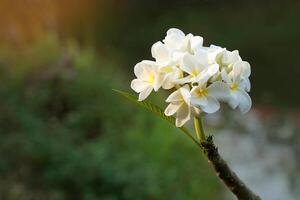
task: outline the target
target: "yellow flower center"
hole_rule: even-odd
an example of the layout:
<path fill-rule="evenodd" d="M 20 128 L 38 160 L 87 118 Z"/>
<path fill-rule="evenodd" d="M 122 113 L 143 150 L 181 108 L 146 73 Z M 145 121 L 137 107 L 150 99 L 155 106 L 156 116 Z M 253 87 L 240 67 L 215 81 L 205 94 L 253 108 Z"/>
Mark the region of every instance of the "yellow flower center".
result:
<path fill-rule="evenodd" d="M 234 83 L 233 83 L 230 88 L 231 88 L 232 91 L 234 91 L 238 89 L 238 84 Z"/>
<path fill-rule="evenodd" d="M 154 83 L 155 79 L 155 76 L 153 72 L 152 74 L 150 74 L 148 81 L 150 83 Z"/>
<path fill-rule="evenodd" d="M 196 93 L 199 97 L 203 97 L 208 95 L 208 89 L 204 88 L 206 89 L 198 89 L 196 92 Z"/>
<path fill-rule="evenodd" d="M 229 71 L 232 70 L 233 66 L 233 64 L 229 64 L 227 67 L 228 72 Z"/>
<path fill-rule="evenodd" d="M 199 75 L 200 71 L 201 70 L 195 69 L 194 69 L 191 74 L 191 75 L 195 77 Z"/>
<path fill-rule="evenodd" d="M 170 66 L 166 66 L 168 67 L 164 67 L 162 71 L 166 73 L 169 73 L 173 71 L 173 68 Z"/>

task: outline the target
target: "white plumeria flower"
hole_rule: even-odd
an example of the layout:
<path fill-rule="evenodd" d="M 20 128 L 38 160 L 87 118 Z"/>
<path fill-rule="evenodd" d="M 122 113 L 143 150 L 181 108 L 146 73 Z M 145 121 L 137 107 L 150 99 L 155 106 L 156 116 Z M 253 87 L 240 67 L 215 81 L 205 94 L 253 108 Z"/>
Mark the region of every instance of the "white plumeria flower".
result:
<path fill-rule="evenodd" d="M 154 57 L 159 66 L 166 66 L 171 64 L 172 62 L 173 64 L 173 51 L 166 46 L 166 45 L 159 41 L 152 45 L 151 52 L 153 59 Z"/>
<path fill-rule="evenodd" d="M 207 87 L 206 83 L 196 86 L 193 87 L 191 91 L 191 105 L 195 106 L 207 113 L 213 113 L 219 110 L 220 109 L 220 105 L 219 100 L 225 101 L 225 100 L 229 99 L 230 95 L 229 87 L 224 83 L 220 81 L 213 83 Z"/>
<path fill-rule="evenodd" d="M 182 71 L 176 66 L 179 66 L 179 62 L 182 56 L 182 54 L 176 53 L 167 48 L 166 45 L 161 42 L 157 42 L 152 46 L 151 51 L 152 55 L 156 60 L 157 65 L 158 63 L 160 73 L 162 74 L 163 78 L 162 87 L 165 89 L 170 89 L 174 87 L 175 85 L 174 80 L 175 80 L 179 79 L 182 75 Z"/>
<path fill-rule="evenodd" d="M 245 71 L 246 72 L 241 75 L 244 77 L 246 82 L 247 80 L 250 75 L 250 67 L 249 63 L 242 61 L 241 56 L 240 58 L 239 52 L 238 50 L 230 51 L 226 50 L 226 48 L 219 47 L 219 46 L 212 45 L 211 44 L 210 49 L 214 49 L 217 54 L 215 58 L 216 62 L 218 63 L 220 67 L 220 71 L 224 70 L 223 69 L 228 73 L 230 73 L 233 69 L 234 65 L 243 65 L 243 71 Z M 221 72 L 218 72 L 213 78 L 214 81 L 220 80 L 221 76 Z M 250 91 L 250 83 L 248 80 L 247 87 L 247 91 Z"/>
<path fill-rule="evenodd" d="M 147 61 L 145 60 L 135 65 L 134 70 L 135 76 L 136 74 L 137 79 L 134 79 L 131 83 L 131 87 L 135 92 L 139 93 L 139 97 L 138 100 L 142 101 L 148 97 L 152 91 L 152 90 L 157 91 L 161 87 L 162 83 L 162 78 L 158 70 L 158 67 L 156 63 L 152 61 Z"/>
<path fill-rule="evenodd" d="M 229 65 L 236 62 L 241 60 L 241 57 L 239 55 L 239 51 L 237 50 L 231 51 L 225 50 L 222 57 L 222 63 L 225 65 Z"/>
<path fill-rule="evenodd" d="M 198 48 L 195 54 L 198 55 L 200 60 L 206 61 L 206 63 L 211 64 L 217 63 L 216 62 L 216 57 L 226 49 L 218 46 L 212 45 L 209 47 L 204 47 Z"/>
<path fill-rule="evenodd" d="M 241 78 L 245 83 L 245 89 L 248 93 L 250 91 L 251 87 L 250 81 L 249 78 L 251 74 L 251 68 L 249 63 L 245 61 L 237 61 L 233 66 L 232 74 L 234 71 L 236 74 L 240 74 Z"/>
<path fill-rule="evenodd" d="M 186 52 L 191 53 L 195 52 L 198 48 L 202 47 L 203 43 L 203 38 L 200 36 L 193 36 L 193 34 L 190 34 L 186 35 L 180 30 L 176 28 L 172 28 L 167 31 L 167 35 L 163 41 L 169 49 L 173 50 L 174 51 L 182 51 Z"/>
<path fill-rule="evenodd" d="M 230 51 L 224 49 L 217 55 L 216 60 L 216 61 L 220 66 L 222 70 L 224 68 L 228 73 L 231 69 L 232 71 L 233 64 L 237 62 L 242 60 L 240 56 L 239 57 L 239 52 L 238 50 Z M 215 48 L 217 48 L 217 46 L 212 46 Z"/>
<path fill-rule="evenodd" d="M 155 58 L 155 59 L 159 66 L 170 66 L 174 65 L 179 66 L 182 58 L 188 52 L 180 50 L 180 49 L 184 48 L 179 47 L 177 48 L 175 44 L 171 45 L 171 42 L 169 45 L 161 42 L 160 40 L 152 45 L 151 50 L 152 57 Z M 177 43 L 183 43 L 185 40 L 188 41 L 187 39 L 183 39 L 183 41 L 179 42 L 177 40 Z M 185 46 L 182 44 L 180 44 L 180 46 Z M 168 37 L 169 36 L 165 37 L 168 38 Z"/>
<path fill-rule="evenodd" d="M 220 81 L 221 79 L 220 71 L 220 67 L 219 63 L 216 62 L 216 59 L 219 54 L 225 50 L 226 49 L 218 46 L 212 45 L 209 46 L 211 47 L 203 47 L 199 49 L 198 50 L 195 54 L 198 55 L 200 61 L 201 59 L 203 63 L 205 60 L 207 64 L 207 65 L 218 64 L 219 66 L 218 71 L 210 78 L 211 82 Z"/>
<path fill-rule="evenodd" d="M 221 73 L 222 75 L 223 80 L 229 85 L 231 98 L 228 100 L 228 104 L 234 109 L 238 107 L 242 113 L 246 113 L 250 110 L 252 103 L 251 99 L 247 92 L 245 92 L 247 85 L 246 81 L 245 80 L 241 75 L 242 70 L 238 66 L 233 68 L 232 72 L 228 75 L 226 71 L 223 69 Z"/>
<path fill-rule="evenodd" d="M 229 51 L 224 48 L 218 46 L 212 45 L 208 47 L 203 46 L 203 38 L 192 34 L 186 34 L 180 30 L 175 28 L 171 28 L 167 32 L 165 39 L 154 44 L 150 50 L 155 61 L 142 61 L 135 66 L 134 71 L 137 78 L 131 82 L 132 89 L 139 94 L 138 100 L 142 101 L 148 97 L 153 90 L 157 92 L 160 87 L 164 89 L 169 90 L 173 88 L 177 89 L 166 100 L 169 104 L 165 110 L 165 115 L 170 116 L 176 114 L 176 126 L 181 127 L 191 118 L 191 115 L 198 115 L 203 112 L 208 113 L 213 113 L 219 110 L 221 101 L 226 102 L 233 108 L 239 108 L 243 114 L 248 112 L 252 104 L 251 99 L 247 92 L 249 92 L 251 87 L 249 77 L 251 73 L 250 64 L 242 60 L 237 50 Z"/>
<path fill-rule="evenodd" d="M 167 66 L 163 67 L 160 67 L 159 69 L 161 74 L 163 78 L 162 79 L 162 88 L 167 90 L 172 88 L 176 86 L 176 80 L 177 80 L 183 76 L 183 74 L 181 70 L 176 66 Z"/>
<path fill-rule="evenodd" d="M 165 115 L 168 116 L 174 115 L 176 112 L 176 126 L 179 127 L 183 126 L 191 117 L 190 97 L 190 90 L 188 85 L 186 85 L 173 92 L 166 100 L 166 102 L 170 103 L 165 110 Z"/>
<path fill-rule="evenodd" d="M 182 62 L 181 69 L 189 75 L 185 77 L 176 81 L 177 83 L 182 84 L 186 83 L 203 82 L 207 81 L 209 78 L 216 74 L 219 70 L 219 65 L 217 64 L 211 64 L 208 62 L 209 58 L 201 59 L 199 58 L 203 58 L 199 54 L 193 55 L 187 54 L 183 57 Z"/>

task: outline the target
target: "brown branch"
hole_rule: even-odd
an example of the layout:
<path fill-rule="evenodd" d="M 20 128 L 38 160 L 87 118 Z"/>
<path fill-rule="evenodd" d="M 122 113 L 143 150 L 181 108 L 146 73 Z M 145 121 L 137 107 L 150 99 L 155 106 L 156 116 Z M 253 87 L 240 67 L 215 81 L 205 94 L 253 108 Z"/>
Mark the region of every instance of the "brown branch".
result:
<path fill-rule="evenodd" d="M 228 165 L 223 159 L 220 155 L 217 148 L 213 142 L 213 140 L 212 136 L 209 136 L 205 141 L 201 142 L 201 145 L 207 158 L 208 158 L 209 162 L 213 167 L 218 177 L 222 180 L 232 193 L 236 196 L 238 200 L 261 200 L 261 198 L 248 188 L 242 180 L 237 176 L 235 172 L 232 171 Z"/>

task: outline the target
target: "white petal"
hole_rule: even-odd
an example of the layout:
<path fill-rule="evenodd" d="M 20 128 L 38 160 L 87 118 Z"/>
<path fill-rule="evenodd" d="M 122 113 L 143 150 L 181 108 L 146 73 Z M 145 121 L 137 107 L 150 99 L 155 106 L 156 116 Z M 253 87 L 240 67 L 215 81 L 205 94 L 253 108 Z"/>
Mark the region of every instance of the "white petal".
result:
<path fill-rule="evenodd" d="M 183 84 L 188 83 L 194 80 L 195 79 L 191 76 L 186 76 L 186 77 L 179 79 L 174 80 L 174 83 L 177 84 Z"/>
<path fill-rule="evenodd" d="M 238 107 L 239 109 L 243 114 L 248 112 L 250 109 L 252 105 L 252 102 L 250 96 L 245 91 L 241 90 L 239 90 L 238 95 L 239 101 L 239 105 Z"/>
<path fill-rule="evenodd" d="M 161 42 L 159 41 L 152 45 L 151 51 L 152 55 L 152 57 L 156 59 L 157 62 L 163 65 L 168 64 L 166 63 L 170 62 L 170 53 L 166 46 Z"/>
<path fill-rule="evenodd" d="M 193 53 L 191 45 L 191 39 L 194 37 L 193 34 L 190 33 L 188 34 L 184 37 L 184 40 L 183 40 L 179 50 L 182 51 L 184 51 L 192 54 Z"/>
<path fill-rule="evenodd" d="M 190 92 L 192 94 L 194 94 L 196 90 L 200 89 L 202 87 L 198 86 L 192 86 L 192 88 Z"/>
<path fill-rule="evenodd" d="M 191 81 L 193 83 L 197 82 L 199 85 L 200 86 L 206 85 L 208 80 L 210 77 L 207 73 L 201 73 L 197 76 L 192 78 Z"/>
<path fill-rule="evenodd" d="M 139 94 L 139 98 L 138 101 L 142 101 L 146 99 L 150 94 L 153 89 L 150 85 L 149 87 L 148 87 Z"/>
<path fill-rule="evenodd" d="M 219 65 L 218 64 L 215 64 L 208 66 L 206 71 L 205 72 L 209 74 L 211 76 L 215 75 L 219 70 Z"/>
<path fill-rule="evenodd" d="M 170 81 L 165 81 L 162 86 L 163 89 L 168 90 L 174 87 L 175 85 Z"/>
<path fill-rule="evenodd" d="M 183 126 L 190 118 L 191 111 L 190 107 L 186 104 L 184 104 L 178 109 L 176 117 L 176 126 L 179 127 Z"/>
<path fill-rule="evenodd" d="M 190 90 L 188 85 L 185 85 L 179 89 L 180 92 L 182 97 L 185 102 L 185 103 L 189 105 L 190 103 Z"/>
<path fill-rule="evenodd" d="M 240 76 L 236 78 L 236 84 L 238 84 L 238 87 L 243 90 L 250 91 L 250 80 L 247 78 L 245 78 L 241 76 Z"/>
<path fill-rule="evenodd" d="M 167 36 L 170 35 L 176 35 L 184 37 L 185 36 L 184 32 L 177 28 L 170 28 L 167 32 Z"/>
<path fill-rule="evenodd" d="M 173 71 L 174 72 L 169 73 L 164 76 L 164 78 L 162 86 L 163 88 L 168 90 L 169 89 L 173 88 L 175 86 L 175 82 L 173 82 L 179 78 L 181 73 L 180 72 L 176 67 Z"/>
<path fill-rule="evenodd" d="M 158 89 L 162 86 L 163 80 L 163 76 L 160 74 L 156 72 L 155 77 L 154 84 L 153 85 L 154 91 L 158 91 Z"/>
<path fill-rule="evenodd" d="M 213 113 L 219 110 L 220 108 L 220 104 L 216 98 L 209 96 L 207 96 L 207 104 L 205 106 L 201 106 L 202 110 L 207 113 Z"/>
<path fill-rule="evenodd" d="M 162 88 L 168 90 L 174 87 L 175 85 L 173 81 L 174 79 L 173 80 L 170 74 L 169 74 L 167 75 L 166 75 L 163 81 Z"/>
<path fill-rule="evenodd" d="M 205 48 L 200 48 L 195 52 L 195 56 L 199 62 L 202 66 L 206 66 L 210 64 L 211 64 L 210 61 L 210 59 L 209 50 Z"/>
<path fill-rule="evenodd" d="M 221 81 L 222 81 L 221 72 L 220 71 L 218 72 L 213 76 L 212 76 L 210 81 L 212 82 Z"/>
<path fill-rule="evenodd" d="M 251 84 L 249 78 L 244 78 L 243 80 L 245 83 L 245 88 L 247 92 L 249 92 L 251 88 Z"/>
<path fill-rule="evenodd" d="M 219 71 L 219 65 L 217 64 L 213 64 L 215 65 L 211 65 L 206 68 L 196 77 L 195 78 L 193 81 L 194 82 L 199 82 L 199 85 L 201 85 L 205 84 L 208 80 L 210 78 L 214 75 L 218 73 Z"/>
<path fill-rule="evenodd" d="M 222 69 L 221 74 L 222 80 L 223 80 L 227 83 L 232 83 L 232 82 L 230 78 L 225 69 Z"/>
<path fill-rule="evenodd" d="M 139 79 L 134 79 L 134 81 L 133 79 L 131 83 L 131 87 L 135 92 L 139 93 L 144 90 L 149 86 L 149 83 L 143 81 Z"/>
<path fill-rule="evenodd" d="M 205 97 L 192 96 L 190 102 L 191 100 L 191 104 L 197 107 L 199 107 L 204 106 L 208 104 L 208 101 L 206 97 L 204 96 Z"/>
<path fill-rule="evenodd" d="M 167 35 L 165 39 L 163 40 L 166 45 L 167 45 L 169 49 L 176 50 L 177 50 L 182 46 L 184 38 L 185 38 L 185 34 L 180 30 L 178 29 L 172 28 L 167 31 Z"/>
<path fill-rule="evenodd" d="M 229 100 L 228 101 L 229 106 L 233 109 L 236 109 L 239 104 L 238 92 L 237 90 L 235 91 L 231 91 L 231 96 Z"/>
<path fill-rule="evenodd" d="M 225 50 L 225 49 L 219 46 L 211 44 L 209 48 L 216 50 L 222 51 L 220 50 Z"/>
<path fill-rule="evenodd" d="M 230 98 L 230 89 L 228 85 L 220 81 L 216 81 L 218 82 L 215 82 L 208 87 L 208 93 L 209 95 L 214 97 L 219 100 L 226 101 L 228 101 Z"/>
<path fill-rule="evenodd" d="M 164 113 L 166 116 L 170 116 L 176 113 L 179 108 L 185 103 L 182 102 L 178 102 L 174 103 L 170 103 L 165 110 Z"/>
<path fill-rule="evenodd" d="M 157 66 L 155 62 L 146 60 L 144 60 L 140 62 L 135 65 L 134 69 L 134 73 L 138 78 L 143 80 L 147 80 L 149 76 L 156 67 L 157 69 Z"/>
<path fill-rule="evenodd" d="M 143 80 L 147 81 L 152 78 L 149 77 L 152 77 L 153 74 L 157 73 L 158 67 L 155 62 L 149 61 L 142 61 L 143 65 L 143 71 L 144 69 L 143 76 L 141 79 L 145 79 Z"/>
<path fill-rule="evenodd" d="M 239 51 L 237 50 L 235 50 L 231 52 L 227 50 L 223 52 L 222 63 L 226 65 L 232 64 L 236 62 L 241 60 L 240 56 L 239 55 Z"/>
<path fill-rule="evenodd" d="M 191 38 L 191 46 L 192 50 L 196 51 L 198 49 L 203 46 L 203 38 L 199 36 L 195 36 Z"/>
<path fill-rule="evenodd" d="M 183 100 L 183 99 L 179 90 L 174 91 L 176 92 L 171 93 L 165 101 L 169 103 L 170 102 L 182 102 Z"/>
<path fill-rule="evenodd" d="M 175 65 L 178 64 L 178 65 L 182 65 L 182 60 L 184 56 L 184 55 L 188 54 L 186 52 L 176 51 L 174 53 L 173 51 L 172 57 L 172 61 L 174 61 Z"/>
<path fill-rule="evenodd" d="M 143 66 L 144 66 L 142 62 L 138 63 L 134 66 L 134 73 L 136 77 L 141 78 L 143 74 L 144 70 L 143 71 Z"/>
<path fill-rule="evenodd" d="M 251 68 L 249 63 L 245 61 L 243 61 L 243 76 L 247 78 L 251 75 Z"/>
<path fill-rule="evenodd" d="M 195 70 L 200 67 L 200 64 L 197 62 L 196 57 L 189 54 L 185 54 L 182 59 L 182 64 L 181 69 L 189 74 L 194 74 Z"/>
<path fill-rule="evenodd" d="M 243 69 L 243 65 L 242 61 L 238 61 L 240 62 L 236 62 L 233 66 L 232 72 L 233 78 L 234 81 L 238 79 L 240 79 L 238 78 L 242 75 Z"/>

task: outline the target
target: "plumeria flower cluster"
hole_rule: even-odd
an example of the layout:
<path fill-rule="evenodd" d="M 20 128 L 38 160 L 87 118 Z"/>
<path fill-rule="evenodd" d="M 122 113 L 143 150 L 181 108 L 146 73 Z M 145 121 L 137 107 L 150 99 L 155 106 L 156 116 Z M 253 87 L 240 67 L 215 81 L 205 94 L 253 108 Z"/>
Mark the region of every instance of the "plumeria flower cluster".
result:
<path fill-rule="evenodd" d="M 131 82 L 131 87 L 135 92 L 139 93 L 138 101 L 143 101 L 149 96 L 152 91 L 157 91 L 161 89 L 169 90 L 171 93 L 165 101 L 170 104 L 165 108 L 165 115 L 170 116 L 176 114 L 176 126 L 181 127 L 194 115 L 198 115 L 203 112 L 206 113 L 214 113 L 220 109 L 220 102 L 225 102 L 233 109 L 238 108 L 243 114 L 250 110 L 252 102 L 250 96 L 246 93 L 250 91 L 250 84 L 249 77 L 251 73 L 250 64 L 242 60 L 237 50 L 231 51 L 215 45 L 210 45 L 209 47 L 203 46 L 203 38 L 192 34 L 184 34 L 180 29 L 172 28 L 167 31 L 166 37 L 161 41 L 157 42 L 152 46 L 151 51 L 154 61 L 145 60 L 135 65 L 134 72 L 137 78 Z"/>

